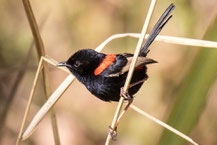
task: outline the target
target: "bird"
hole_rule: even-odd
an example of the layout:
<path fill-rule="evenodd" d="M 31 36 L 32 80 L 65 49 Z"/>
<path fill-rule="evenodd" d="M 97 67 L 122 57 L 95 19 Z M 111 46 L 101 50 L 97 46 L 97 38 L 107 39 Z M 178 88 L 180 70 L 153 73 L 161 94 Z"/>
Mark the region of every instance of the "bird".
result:
<path fill-rule="evenodd" d="M 119 101 L 120 97 L 120 93 L 121 89 L 124 85 L 131 62 L 132 62 L 133 54 L 128 53 L 118 54 L 106 54 L 97 52 L 91 49 L 82 49 L 77 52 L 69 58 L 66 62 L 62 62 L 57 65 L 60 66 L 66 66 L 69 70 L 81 83 L 85 85 L 88 90 L 94 95 L 100 99 L 104 101 Z M 136 64 L 136 68 L 131 81 L 131 84 L 135 83 L 141 80 L 145 80 L 149 77 L 146 75 L 147 70 L 146 64 L 156 63 L 156 61 L 152 59 L 145 57 L 146 53 L 145 52 L 144 56 L 139 56 Z M 130 88 L 128 94 L 132 96 L 139 90 L 143 83 L 143 81 L 138 84 Z"/>
<path fill-rule="evenodd" d="M 81 49 L 75 53 L 66 61 L 58 63 L 57 66 L 64 66 L 83 84 L 84 84 L 87 89 L 95 96 L 100 99 L 104 101 L 119 101 L 120 97 L 121 89 L 123 87 L 134 55 L 129 53 L 117 54 L 106 54 L 98 52 L 92 49 Z M 162 29 L 172 16 L 172 15 L 167 19 L 166 19 L 175 6 L 172 3 L 167 10 L 166 10 L 153 29 L 149 36 L 147 40 L 142 47 L 138 58 L 135 66 L 135 70 L 130 83 L 132 87 L 129 88 L 128 92 L 129 96 L 133 97 L 134 93 L 135 95 L 141 87 L 144 81 L 148 79 L 147 70 L 147 65 L 158 62 L 154 60 L 146 57 L 150 49 L 147 49 Z M 135 85 L 132 84 L 138 83 Z"/>
<path fill-rule="evenodd" d="M 119 101 L 120 97 L 122 96 L 129 101 L 128 108 L 130 103 L 132 103 L 133 97 L 139 90 L 143 84 L 148 78 L 147 71 L 147 65 L 156 63 L 158 62 L 146 56 L 150 51 L 149 47 L 165 25 L 172 17 L 170 14 L 175 7 L 172 3 L 165 11 L 159 19 L 152 30 L 147 39 L 142 46 L 137 61 L 135 65 L 135 69 L 130 83 L 128 91 L 123 93 L 123 87 L 125 83 L 130 66 L 134 55 L 130 53 L 110 54 L 101 53 L 96 51 L 92 49 L 83 49 L 79 50 L 70 57 L 69 57 L 67 61 L 64 61 L 57 64 L 58 67 L 64 66 L 95 96 L 100 99 L 107 102 L 115 101 Z"/>

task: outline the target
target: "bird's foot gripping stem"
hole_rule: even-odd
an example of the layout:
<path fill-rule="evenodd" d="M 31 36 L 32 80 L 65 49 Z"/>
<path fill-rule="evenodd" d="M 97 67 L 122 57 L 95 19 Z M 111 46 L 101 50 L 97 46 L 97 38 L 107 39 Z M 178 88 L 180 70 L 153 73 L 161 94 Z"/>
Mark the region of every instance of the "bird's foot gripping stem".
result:
<path fill-rule="evenodd" d="M 117 126 L 113 129 L 110 125 L 109 128 L 109 133 L 112 139 L 112 140 L 116 141 L 117 139 L 116 140 L 117 134 Z"/>
<path fill-rule="evenodd" d="M 109 128 L 109 133 L 112 139 L 112 140 L 116 140 L 117 134 L 117 128 L 120 122 L 120 120 L 121 120 L 128 109 L 130 105 L 131 104 L 132 104 L 134 98 L 132 97 L 134 96 L 130 96 L 128 92 L 125 92 L 123 88 L 121 88 L 120 95 L 126 99 L 127 100 L 127 104 L 123 110 L 120 114 L 117 120 L 117 122 L 114 128 L 113 129 L 110 125 Z"/>
<path fill-rule="evenodd" d="M 126 100 L 131 101 L 133 98 L 133 96 L 129 95 L 128 91 L 124 91 L 124 88 L 122 87 L 120 92 L 120 96 L 124 97 Z"/>

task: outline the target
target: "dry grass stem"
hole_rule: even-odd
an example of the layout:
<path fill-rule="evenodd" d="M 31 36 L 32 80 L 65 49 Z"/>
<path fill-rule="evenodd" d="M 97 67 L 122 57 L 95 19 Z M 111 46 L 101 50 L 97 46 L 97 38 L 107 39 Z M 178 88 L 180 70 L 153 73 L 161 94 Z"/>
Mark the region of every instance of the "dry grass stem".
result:
<path fill-rule="evenodd" d="M 52 65 L 56 67 L 56 66 L 58 62 L 52 58 L 48 56 L 44 57 L 43 56 L 43 60 Z M 69 70 L 63 67 L 58 67 L 58 69 L 62 70 L 68 73 L 70 73 Z"/>
<path fill-rule="evenodd" d="M 44 117 L 46 114 L 55 104 L 60 98 L 73 81 L 76 78 L 71 74 L 68 75 L 68 76 L 59 86 L 53 93 L 46 102 L 40 109 L 34 117 L 31 122 L 28 126 L 27 128 L 20 138 L 23 140 L 27 139 L 33 132 L 34 130 L 40 122 Z M 56 66 L 57 62 L 53 59 L 47 56 L 45 57 L 41 57 L 42 61 L 44 61 L 52 65 Z M 59 69 L 66 71 L 68 74 L 69 72 L 69 71 L 60 67 L 56 67 Z"/>
<path fill-rule="evenodd" d="M 21 138 L 23 140 L 27 139 L 31 134 L 36 126 L 40 123 L 41 120 L 45 115 L 53 106 L 64 92 L 70 85 L 74 79 L 74 76 L 70 74 L 63 82 L 55 91 L 46 102 L 42 107 L 38 113 L 35 116 L 33 120 L 27 128 L 25 132 L 23 134 Z M 52 65 L 56 66 L 56 63 L 55 63 L 51 60 L 45 57 L 41 57 L 41 61 L 43 62 L 47 62 L 51 64 Z M 34 88 L 33 88 L 30 96 L 32 99 L 32 95 L 34 95 Z M 39 68 L 41 68 L 43 64 L 44 63 L 39 63 L 38 69 Z M 39 80 L 38 79 L 38 78 L 37 73 L 35 79 Z M 60 69 L 62 68 L 57 67 Z M 33 87 L 35 87 L 34 85 Z"/>
<path fill-rule="evenodd" d="M 32 89 L 30 95 L 27 105 L 23 119 L 20 129 L 17 140 L 16 145 L 19 145 L 21 141 L 22 137 L 22 135 L 24 128 L 27 117 L 29 113 L 30 108 L 32 101 L 33 96 L 35 91 L 36 86 L 38 82 L 39 75 L 42 68 L 43 59 L 40 59 L 38 68 L 36 72 L 35 78 L 34 80 Z"/>
<path fill-rule="evenodd" d="M 189 46 L 202 47 L 217 48 L 217 42 L 205 40 L 194 39 L 188 38 L 178 37 L 172 36 L 158 35 L 155 40 L 155 41 L 159 41 L 174 44 L 185 45 Z M 127 37 L 139 38 L 141 34 L 137 33 L 124 33 L 122 34 L 115 34 L 106 39 L 106 40 L 97 47 L 97 50 L 101 51 L 103 47 L 109 43 L 111 41 L 115 39 Z M 146 40 L 150 34 L 146 34 L 145 37 Z"/>
<path fill-rule="evenodd" d="M 189 142 L 195 145 L 200 145 L 194 141 L 189 137 L 179 131 L 165 123 L 154 117 L 150 115 L 134 105 L 129 106 L 135 111 L 140 114 L 146 117 L 156 123 L 171 131 L 172 132 L 188 141 Z"/>
<path fill-rule="evenodd" d="M 155 7 L 157 1 L 156 0 L 152 0 L 146 17 L 145 23 L 144 23 L 142 31 L 135 50 L 133 59 L 131 64 L 130 67 L 123 90 L 126 92 L 130 83 L 135 67 L 136 62 L 139 55 L 140 49 L 141 48 L 144 37 L 147 31 L 148 26 Z M 112 129 L 114 130 L 117 123 L 118 118 L 120 114 L 121 109 L 123 105 L 124 99 L 124 97 L 121 97 L 118 104 L 113 120 L 111 126 Z M 106 140 L 105 145 L 109 145 L 111 141 L 112 137 L 110 133 L 109 132 Z"/>
<path fill-rule="evenodd" d="M 40 34 L 38 26 L 33 12 L 29 0 L 23 0 L 23 3 L 26 14 L 29 22 L 34 39 L 38 55 L 39 59 L 41 59 L 41 56 L 45 56 L 46 55 L 44 45 L 41 37 Z M 60 140 L 59 135 L 56 118 L 55 112 L 53 109 L 50 114 L 51 119 L 51 123 L 53 131 L 53 133 L 55 145 L 60 145 Z M 44 67 L 42 72 L 43 78 L 43 88 L 44 86 L 45 96 L 47 100 L 49 95 L 50 96 L 51 93 L 49 83 L 48 72 L 48 68 L 46 63 L 44 63 Z"/>
<path fill-rule="evenodd" d="M 45 115 L 53 106 L 58 100 L 60 97 L 66 90 L 70 85 L 74 79 L 74 76 L 73 75 L 69 75 L 63 82 L 55 91 L 48 100 L 41 108 L 38 113 L 34 116 L 34 118 L 25 131 L 22 136 L 22 140 L 24 140 L 28 138 L 33 132 L 36 127 L 40 122 Z"/>
<path fill-rule="evenodd" d="M 200 47 L 217 48 L 217 42 L 205 40 L 194 39 L 188 38 L 179 37 L 169 36 L 157 36 L 156 40 L 159 41 L 170 43 L 174 44 L 185 45 L 189 46 Z"/>
<path fill-rule="evenodd" d="M 39 60 L 41 56 L 45 56 L 45 51 L 44 47 L 40 34 L 37 24 L 35 17 L 32 10 L 31 5 L 29 1 L 30 0 L 23 0 L 23 2 L 24 8 L 29 22 L 30 28 L 31 26 L 32 34 L 33 36 L 35 41 L 36 49 L 36 51 L 37 49 Z"/>
<path fill-rule="evenodd" d="M 17 77 L 17 81 L 15 81 L 15 85 L 12 90 L 15 90 L 13 91 L 12 91 L 15 95 L 16 91 L 16 84 L 20 82 L 18 81 L 21 81 L 26 71 L 27 67 L 28 64 L 30 59 L 31 59 L 31 56 L 32 50 L 34 46 L 34 40 L 31 44 L 29 51 L 27 54 L 27 58 L 24 61 L 22 65 L 23 66 L 25 67 L 19 72 Z M 23 128 L 24 127 L 26 118 L 27 118 L 29 110 L 26 110 L 26 112 L 24 116 L 24 119 L 21 126 L 24 126 L 20 128 Z M 47 17 L 44 17 L 40 25 L 40 28 L 41 30 L 44 25 L 45 21 Z M 21 143 L 20 142 L 20 134 L 23 132 L 20 130 L 18 139 L 17 140 L 17 144 Z M 31 101 L 29 101 L 30 103 L 28 103 L 29 105 L 28 104 L 26 109 L 29 109 L 30 108 Z M 41 63 L 42 62 L 39 62 L 39 66 Z M 32 100 L 32 98 L 28 98 L 31 100 Z M 37 73 L 36 74 L 37 76 Z"/>

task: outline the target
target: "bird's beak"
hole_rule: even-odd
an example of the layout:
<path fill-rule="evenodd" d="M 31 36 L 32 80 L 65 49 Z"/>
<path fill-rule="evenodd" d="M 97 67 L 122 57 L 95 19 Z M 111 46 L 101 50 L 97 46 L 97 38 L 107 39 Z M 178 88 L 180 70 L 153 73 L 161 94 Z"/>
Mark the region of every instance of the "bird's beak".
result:
<path fill-rule="evenodd" d="M 58 67 L 67 66 L 65 67 L 70 67 L 70 65 L 65 62 L 61 62 L 56 65 Z"/>

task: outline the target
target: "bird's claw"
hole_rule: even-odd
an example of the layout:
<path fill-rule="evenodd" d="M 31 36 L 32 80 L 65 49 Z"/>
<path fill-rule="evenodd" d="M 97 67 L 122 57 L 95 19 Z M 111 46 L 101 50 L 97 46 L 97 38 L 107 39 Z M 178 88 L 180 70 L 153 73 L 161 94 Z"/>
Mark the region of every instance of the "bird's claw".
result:
<path fill-rule="evenodd" d="M 124 88 L 122 87 L 120 92 L 120 96 L 124 97 L 125 99 L 129 101 L 133 99 L 133 97 L 129 95 L 128 91 L 124 91 Z"/>
<path fill-rule="evenodd" d="M 116 127 L 113 129 L 110 125 L 109 127 L 109 133 L 112 139 L 112 140 L 116 141 L 117 133 L 117 127 Z"/>

